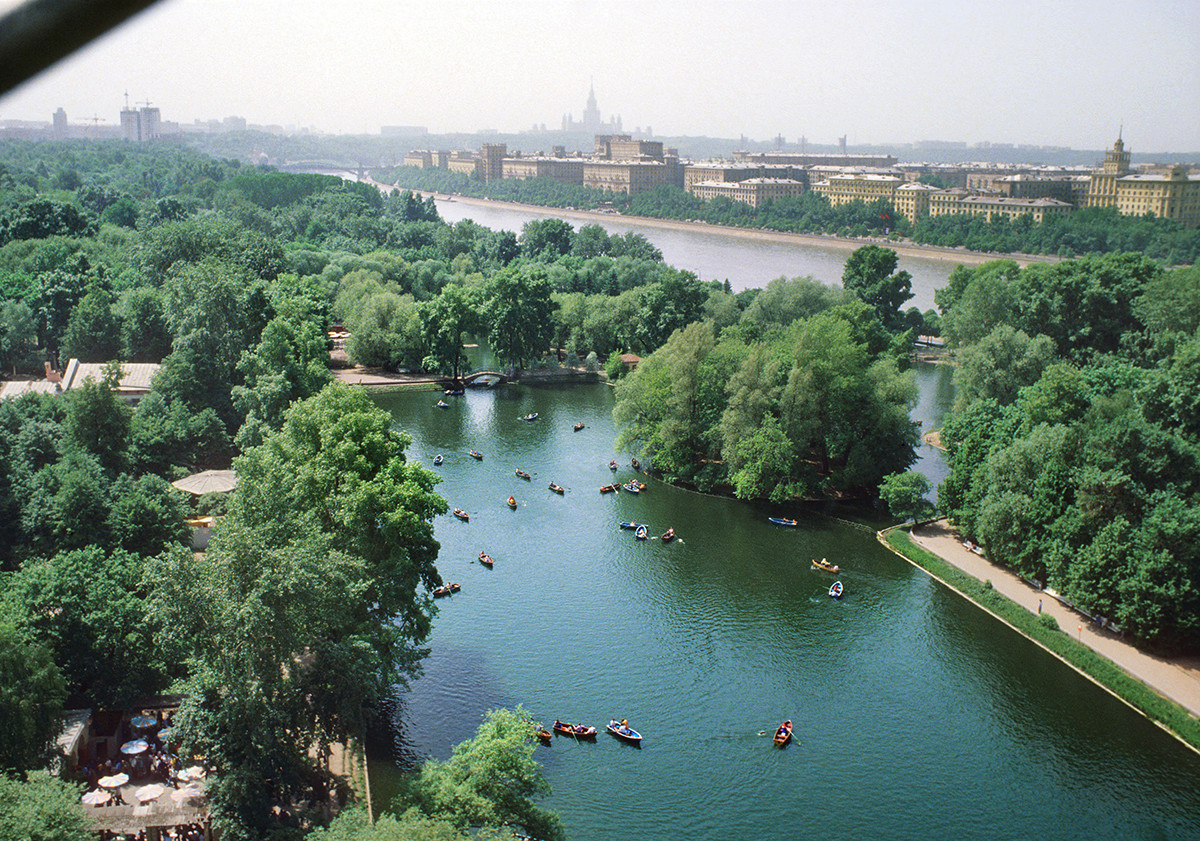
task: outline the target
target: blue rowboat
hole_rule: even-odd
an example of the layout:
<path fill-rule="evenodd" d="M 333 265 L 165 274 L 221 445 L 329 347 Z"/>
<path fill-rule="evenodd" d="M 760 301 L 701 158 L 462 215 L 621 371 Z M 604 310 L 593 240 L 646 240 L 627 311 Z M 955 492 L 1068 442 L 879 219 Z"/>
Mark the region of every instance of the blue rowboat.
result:
<path fill-rule="evenodd" d="M 648 529 L 646 525 L 642 524 L 637 526 L 635 530 L 635 535 L 636 539 L 641 540 L 647 539 L 648 535 Z"/>
<path fill-rule="evenodd" d="M 640 526 L 645 524 L 639 524 L 635 522 L 622 522 L 619 524 L 621 529 L 632 530 L 636 530 Z"/>
<path fill-rule="evenodd" d="M 637 731 L 632 729 L 628 725 L 622 724 L 614 719 L 610 721 L 607 727 L 607 731 L 620 738 L 633 744 L 639 744 L 642 739 L 642 735 Z"/>
<path fill-rule="evenodd" d="M 636 494 L 640 493 L 641 489 L 637 482 L 631 481 L 622 486 L 623 489 L 631 493 Z"/>
<path fill-rule="evenodd" d="M 839 599 L 842 597 L 844 589 L 841 581 L 835 581 L 828 590 L 830 598 Z"/>
<path fill-rule="evenodd" d="M 538 413 L 534 412 L 523 416 L 522 420 L 528 421 L 532 421 L 537 419 Z"/>
<path fill-rule="evenodd" d="M 793 519 L 770 517 L 769 521 L 774 524 L 790 527 L 796 527 L 798 524 L 797 520 Z"/>
<path fill-rule="evenodd" d="M 433 460 L 433 463 L 435 466 L 443 464 L 443 457 L 441 454 L 437 454 Z"/>

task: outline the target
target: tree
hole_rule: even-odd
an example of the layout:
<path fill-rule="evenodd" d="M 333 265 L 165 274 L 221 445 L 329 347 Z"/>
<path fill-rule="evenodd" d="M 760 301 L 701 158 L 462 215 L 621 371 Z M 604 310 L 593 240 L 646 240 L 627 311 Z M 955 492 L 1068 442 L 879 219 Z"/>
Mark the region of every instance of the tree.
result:
<path fill-rule="evenodd" d="M 78 789 L 59 779 L 40 772 L 26 781 L 19 781 L 0 774 L 0 839 L 31 839 L 35 841 L 93 841 L 96 831 L 80 803 Z"/>
<path fill-rule="evenodd" d="M 444 287 L 437 297 L 420 305 L 418 311 L 429 345 L 429 355 L 421 366 L 428 370 L 450 371 L 455 380 L 459 376 L 464 333 L 474 332 L 482 327 L 481 311 L 484 292 L 480 288 L 451 284 Z"/>
<path fill-rule="evenodd" d="M 901 331 L 905 329 L 901 307 L 913 297 L 911 290 L 911 275 L 905 271 L 897 271 L 898 256 L 895 251 L 874 245 L 868 245 L 854 251 L 846 262 L 842 279 L 845 288 L 874 308 L 877 318 L 888 330 Z"/>
<path fill-rule="evenodd" d="M 1003 405 L 1014 402 L 1020 389 L 1037 381 L 1054 356 L 1054 346 L 1050 337 L 1040 336 L 1032 339 L 1023 332 L 1005 324 L 998 326 L 978 342 L 964 349 L 960 354 L 961 365 L 957 377 L 962 403 L 968 403 L 978 399 L 994 398 Z"/>
<path fill-rule="evenodd" d="M 491 348 L 498 358 L 506 364 L 519 369 L 546 353 L 554 331 L 553 317 L 554 303 L 551 298 L 551 290 L 544 267 L 525 264 L 519 267 L 506 268 L 496 273 L 488 284 L 485 293 L 488 299 L 486 310 L 491 327 L 490 334 Z"/>
<path fill-rule="evenodd" d="M 67 693 L 64 680 L 47 647 L 31 639 L 13 624 L 4 610 L 0 615 L 0 777 L 5 773 L 20 775 L 44 763 L 62 727 L 62 712 Z"/>
<path fill-rule="evenodd" d="M 246 416 L 237 438 L 238 444 L 243 450 L 258 444 L 267 433 L 279 428 L 283 421 L 284 412 L 293 401 L 304 399 L 317 393 L 332 379 L 328 369 L 328 340 L 323 331 L 311 321 L 298 321 L 278 316 L 267 325 L 257 346 L 244 353 L 238 368 L 245 379 L 245 385 L 235 386 L 232 393 L 234 407 Z"/>
<path fill-rule="evenodd" d="M 548 262 L 571 253 L 575 232 L 570 224 L 560 219 L 549 218 L 531 220 L 524 225 L 519 240 L 523 254 L 532 259 L 540 259 Z"/>
<path fill-rule="evenodd" d="M 60 553 L 51 558 L 27 560 L 11 582 L 11 599 L 24 606 L 22 623 L 32 637 L 52 650 L 72 693 L 79 693 L 90 705 L 120 707 L 137 697 L 161 690 L 168 670 L 163 660 L 163 650 L 154 644 L 154 631 L 141 590 L 141 559 L 121 550 L 108 553 L 96 546 Z"/>
<path fill-rule="evenodd" d="M 902 521 L 919 520 L 934 512 L 934 505 L 926 498 L 932 487 L 925 475 L 912 471 L 902 473 L 893 474 L 884 478 L 880 486 L 880 496 L 892 514 Z"/>
<path fill-rule="evenodd" d="M 160 363 L 171 351 L 172 336 L 166 317 L 160 292 L 151 286 L 142 286 L 130 290 L 123 295 L 119 305 L 120 313 L 122 358 L 131 362 Z"/>
<path fill-rule="evenodd" d="M 417 778 L 410 785 L 405 795 L 426 815 L 451 822 L 462 830 L 479 827 L 515 826 L 536 838 L 552 841 L 564 838 L 564 831 L 558 816 L 535 805 L 534 798 L 549 795 L 550 788 L 533 756 L 535 738 L 532 725 L 520 706 L 514 711 L 498 709 L 488 711 L 475 737 L 456 746 L 448 761 L 427 760 Z"/>
<path fill-rule="evenodd" d="M 105 368 L 103 381 L 97 382 L 89 378 L 72 389 L 68 397 L 68 408 L 66 431 L 69 442 L 97 459 L 102 467 L 111 475 L 118 473 L 125 465 L 130 439 L 132 412 L 129 406 L 117 396 L 115 389 L 120 377 L 119 363 L 113 363 Z"/>
<path fill-rule="evenodd" d="M 15 373 L 18 367 L 28 367 L 34 358 L 37 340 L 36 325 L 33 313 L 29 306 L 23 302 L 10 300 L 0 303 L 0 369 Z"/>
<path fill-rule="evenodd" d="M 62 349 L 65 357 L 78 359 L 82 362 L 110 362 L 119 359 L 121 345 L 120 339 L 121 333 L 119 320 L 114 312 L 114 298 L 107 290 L 94 285 L 72 310 L 62 342 Z"/>

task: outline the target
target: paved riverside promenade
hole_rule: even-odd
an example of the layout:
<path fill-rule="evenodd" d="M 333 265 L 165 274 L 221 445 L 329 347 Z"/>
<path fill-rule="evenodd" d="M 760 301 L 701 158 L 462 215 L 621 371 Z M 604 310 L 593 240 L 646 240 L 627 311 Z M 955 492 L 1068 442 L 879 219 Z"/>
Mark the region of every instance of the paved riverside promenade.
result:
<path fill-rule="evenodd" d="M 990 580 L 995 590 L 1033 613 L 1041 612 L 1053 616 L 1061 629 L 1113 662 L 1129 674 L 1185 708 L 1193 715 L 1200 716 L 1200 657 L 1168 659 L 1144 652 L 1110 631 L 1102 629 L 1085 614 L 1061 602 L 1045 591 L 1039 590 L 1013 573 L 968 550 L 959 534 L 943 519 L 911 531 L 914 542 L 980 581 Z"/>

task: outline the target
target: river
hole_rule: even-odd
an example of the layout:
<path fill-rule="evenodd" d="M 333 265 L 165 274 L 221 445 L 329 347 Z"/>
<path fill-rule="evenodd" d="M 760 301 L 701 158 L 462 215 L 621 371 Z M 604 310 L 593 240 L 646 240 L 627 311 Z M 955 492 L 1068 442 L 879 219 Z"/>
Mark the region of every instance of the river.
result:
<path fill-rule="evenodd" d="M 372 743 L 372 784 L 377 807 L 390 799 L 399 766 L 449 756 L 452 745 L 471 736 L 487 708 L 518 705 L 547 724 L 557 717 L 603 727 L 610 717 L 624 717 L 646 737 L 640 751 L 602 734 L 594 744 L 559 736 L 535 750 L 554 791 L 543 803 L 560 814 L 573 841 L 649 839 L 959 839 L 1200 838 L 1200 757 L 1068 668 L 877 544 L 873 531 L 802 511 L 797 529 L 770 525 L 774 509 L 688 492 L 645 477 L 645 493 L 600 495 L 616 456 L 622 481 L 633 477 L 628 455 L 613 453 L 612 391 L 606 385 L 540 389 L 511 385 L 454 398 L 449 409 L 435 409 L 436 391 L 378 395 L 377 400 L 413 438 L 410 455 L 425 464 L 444 453 L 439 490 L 452 506 L 470 511 L 470 523 L 438 518 L 439 570 L 463 589 L 439 604 L 424 675 L 399 694 L 389 743 Z M 917 418 L 934 424 L 953 396 L 945 369 L 923 366 Z M 825 594 L 833 577 L 810 567 L 821 556 L 841 564 L 846 597 L 835 602 Z M 649 522 L 655 534 L 674 526 L 678 540 L 637 542 L 619 521 Z M 789 717 L 796 723 L 796 741 L 780 751 L 765 734 Z M 936 477 L 941 460 L 924 450 L 921 469 Z M 496 557 L 494 570 L 477 563 L 481 549 Z M 514 477 L 517 466 L 534 474 L 530 483 Z M 562 497 L 547 490 L 550 480 L 567 487 Z M 485 453 L 481 463 L 466 455 L 474 447 Z M 510 493 L 520 502 L 515 512 L 504 503 Z"/>
<path fill-rule="evenodd" d="M 825 284 L 840 285 L 845 261 L 851 252 L 839 247 L 748 239 L 718 230 L 678 230 L 652 227 L 625 220 L 616 215 L 596 214 L 587 220 L 567 219 L 577 228 L 583 224 L 599 224 L 610 233 L 623 234 L 631 231 L 642 234 L 662 251 L 666 264 L 691 271 L 704 280 L 728 280 L 735 291 L 764 286 L 777 277 L 811 276 Z M 469 219 L 488 228 L 518 232 L 530 220 L 557 216 L 555 210 L 524 206 L 520 209 L 499 205 L 486 205 L 438 199 L 438 212 L 448 224 Z M 900 255 L 898 266 L 912 275 L 913 298 L 904 306 L 916 306 L 923 311 L 934 307 L 933 291 L 945 285 L 947 277 L 958 263 L 952 258 Z"/>

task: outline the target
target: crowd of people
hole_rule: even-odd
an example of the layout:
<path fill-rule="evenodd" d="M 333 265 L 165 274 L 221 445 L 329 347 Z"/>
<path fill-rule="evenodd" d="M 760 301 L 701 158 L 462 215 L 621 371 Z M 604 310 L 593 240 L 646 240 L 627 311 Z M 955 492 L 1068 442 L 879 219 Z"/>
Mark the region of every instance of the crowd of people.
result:
<path fill-rule="evenodd" d="M 202 824 L 194 822 L 160 829 L 160 838 L 164 841 L 205 841 L 205 829 Z M 134 834 L 119 833 L 103 830 L 98 833 L 99 841 L 146 841 L 146 834 L 144 830 Z"/>

